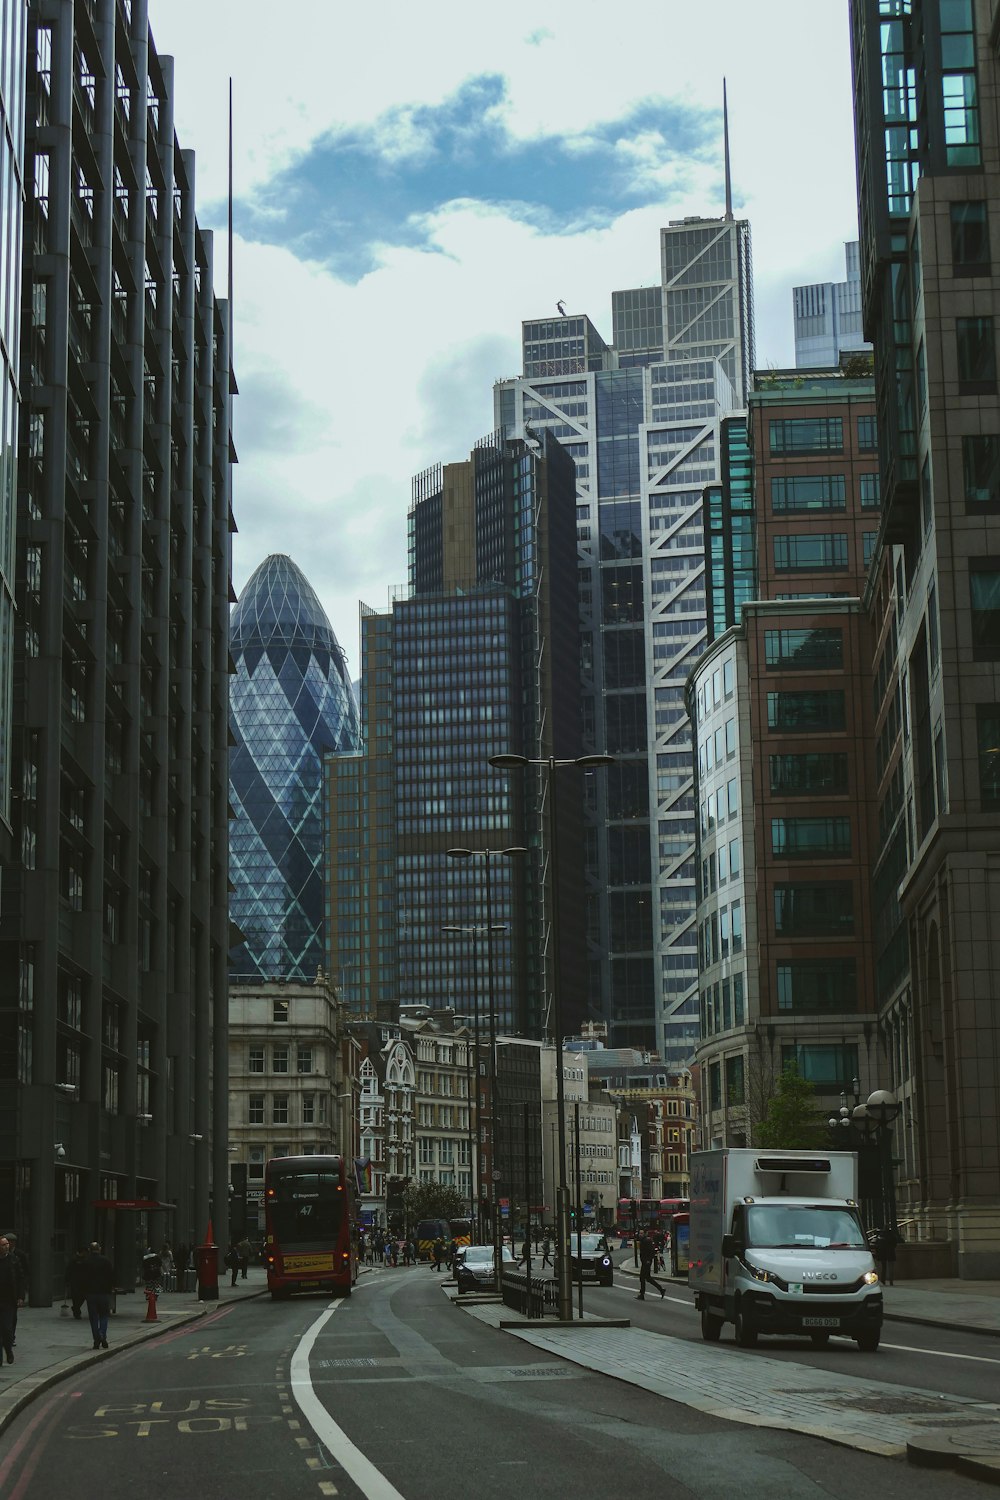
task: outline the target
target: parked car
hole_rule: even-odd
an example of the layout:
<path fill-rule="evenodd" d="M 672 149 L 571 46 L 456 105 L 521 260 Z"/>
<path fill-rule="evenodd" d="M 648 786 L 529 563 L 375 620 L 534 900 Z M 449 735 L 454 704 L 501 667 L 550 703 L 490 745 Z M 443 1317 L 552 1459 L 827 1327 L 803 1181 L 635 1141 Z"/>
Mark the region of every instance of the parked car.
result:
<path fill-rule="evenodd" d="M 609 1286 L 613 1285 L 613 1265 L 606 1238 L 603 1234 L 589 1233 L 578 1234 L 574 1232 L 570 1234 L 570 1256 L 571 1276 L 575 1279 L 579 1277 L 581 1269 L 584 1278 L 593 1277 L 601 1285 Z"/>
<path fill-rule="evenodd" d="M 495 1284 L 494 1260 L 494 1247 L 490 1245 L 471 1245 L 464 1247 L 457 1259 L 454 1272 L 459 1293 L 480 1290 L 491 1287 Z M 501 1255 L 502 1264 L 513 1266 L 516 1261 L 510 1247 L 504 1246 Z"/>

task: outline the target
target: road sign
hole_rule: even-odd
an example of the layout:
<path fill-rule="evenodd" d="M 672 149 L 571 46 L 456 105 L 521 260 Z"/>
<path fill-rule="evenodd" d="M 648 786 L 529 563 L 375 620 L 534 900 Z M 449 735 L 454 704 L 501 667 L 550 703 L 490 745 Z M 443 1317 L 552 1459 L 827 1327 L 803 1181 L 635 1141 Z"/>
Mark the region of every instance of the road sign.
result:
<path fill-rule="evenodd" d="M 497 1200 L 501 1207 L 509 1208 L 510 1204 L 510 1199 L 505 1197 L 501 1197 Z"/>
<path fill-rule="evenodd" d="M 501 1218 L 509 1218 L 510 1214 L 510 1207 L 508 1202 L 501 1205 Z"/>
<path fill-rule="evenodd" d="M 499 1170 L 494 1169 L 491 1174 L 492 1180 L 497 1183 L 501 1178 L 501 1174 Z"/>

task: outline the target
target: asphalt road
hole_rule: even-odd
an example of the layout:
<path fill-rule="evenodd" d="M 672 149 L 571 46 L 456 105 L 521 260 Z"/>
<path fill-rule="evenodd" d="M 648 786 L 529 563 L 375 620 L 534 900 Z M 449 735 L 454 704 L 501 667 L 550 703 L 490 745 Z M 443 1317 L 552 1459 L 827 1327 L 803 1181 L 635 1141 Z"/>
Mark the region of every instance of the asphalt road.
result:
<path fill-rule="evenodd" d="M 532 1349 L 451 1306 L 435 1277 L 419 1269 L 368 1274 L 352 1297 L 331 1305 L 324 1298 L 243 1302 L 95 1366 L 39 1400 L 7 1432 L 0 1458 L 0 1492 L 6 1500 L 47 1500 L 63 1494 L 79 1500 L 271 1500 L 329 1495 L 385 1500 L 509 1500 L 512 1494 L 547 1498 L 670 1494 L 673 1500 L 728 1500 L 740 1493 L 795 1500 L 876 1492 L 882 1500 L 962 1500 L 987 1493 L 977 1481 L 927 1472 L 807 1437 L 718 1420 Z M 667 1301 L 636 1304 L 631 1286 L 586 1292 L 588 1307 L 639 1316 L 645 1326 L 676 1323 L 678 1359 L 686 1337 L 698 1336 L 693 1317 Z M 824 1357 L 846 1374 L 863 1358 L 866 1375 L 883 1357 L 857 1357 L 849 1349 Z M 800 1345 L 786 1355 L 815 1361 L 817 1353 Z"/>

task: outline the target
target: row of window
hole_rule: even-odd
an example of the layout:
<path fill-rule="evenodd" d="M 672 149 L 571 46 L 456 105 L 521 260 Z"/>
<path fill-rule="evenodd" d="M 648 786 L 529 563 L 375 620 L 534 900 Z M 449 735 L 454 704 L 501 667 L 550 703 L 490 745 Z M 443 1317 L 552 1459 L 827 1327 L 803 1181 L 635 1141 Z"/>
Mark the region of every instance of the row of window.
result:
<path fill-rule="evenodd" d="M 848 1088 L 851 1079 L 858 1075 L 858 1049 L 856 1045 L 839 1042 L 808 1044 L 783 1044 L 781 1048 L 781 1068 L 794 1064 L 800 1075 L 819 1089 L 829 1092 Z M 733 1107 L 743 1103 L 742 1068 L 743 1058 L 739 1056 L 726 1059 L 726 1106 Z M 708 1071 L 708 1107 L 714 1112 L 723 1108 L 723 1083 L 721 1061 L 711 1062 Z"/>
<path fill-rule="evenodd" d="M 299 1074 L 311 1074 L 314 1070 L 314 1048 L 309 1045 L 299 1045 L 296 1049 L 296 1062 L 295 1071 Z M 275 1073 L 288 1073 L 290 1069 L 290 1048 L 286 1045 L 271 1047 L 271 1071 Z M 252 1073 L 264 1073 L 266 1069 L 266 1050 L 264 1046 L 249 1046 L 247 1060 L 248 1071 Z"/>
<path fill-rule="evenodd" d="M 769 423 L 769 442 L 771 455 L 844 451 L 844 419 L 840 417 L 815 417 L 772 419 Z M 877 427 L 874 415 L 863 415 L 856 418 L 857 446 L 861 452 L 877 452 Z"/>
<path fill-rule="evenodd" d="M 774 475 L 771 480 L 771 506 L 773 514 L 806 513 L 820 511 L 847 511 L 846 475 L 842 474 L 802 474 L 798 475 Z M 858 475 L 859 486 L 858 493 L 861 509 L 878 509 L 880 505 L 880 477 L 877 471 Z"/>
<path fill-rule="evenodd" d="M 270 1120 L 272 1124 L 325 1123 L 327 1116 L 327 1095 L 322 1093 L 293 1096 L 286 1094 L 270 1094 Z M 263 1094 L 249 1094 L 247 1108 L 247 1122 L 251 1125 L 263 1125 L 267 1123 L 266 1114 L 268 1097 Z M 297 1098 L 301 1113 L 299 1122 L 292 1119 L 291 1099 Z"/>

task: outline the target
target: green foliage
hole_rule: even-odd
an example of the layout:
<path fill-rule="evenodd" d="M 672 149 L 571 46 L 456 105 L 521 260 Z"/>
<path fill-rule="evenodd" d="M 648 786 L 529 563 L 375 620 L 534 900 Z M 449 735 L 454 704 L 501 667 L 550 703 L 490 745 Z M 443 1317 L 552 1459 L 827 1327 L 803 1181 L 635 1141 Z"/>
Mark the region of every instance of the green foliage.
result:
<path fill-rule="evenodd" d="M 411 1184 L 404 1191 L 403 1200 L 407 1220 L 410 1226 L 423 1219 L 448 1219 L 464 1217 L 466 1213 L 465 1200 L 455 1187 L 431 1183 Z"/>
<path fill-rule="evenodd" d="M 776 1091 L 769 1100 L 764 1118 L 754 1131 L 754 1144 L 765 1148 L 788 1150 L 817 1148 L 826 1144 L 827 1134 L 825 1121 L 814 1103 L 813 1086 L 800 1075 L 795 1063 L 788 1063 L 777 1081 Z"/>

